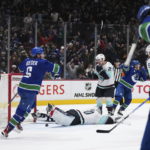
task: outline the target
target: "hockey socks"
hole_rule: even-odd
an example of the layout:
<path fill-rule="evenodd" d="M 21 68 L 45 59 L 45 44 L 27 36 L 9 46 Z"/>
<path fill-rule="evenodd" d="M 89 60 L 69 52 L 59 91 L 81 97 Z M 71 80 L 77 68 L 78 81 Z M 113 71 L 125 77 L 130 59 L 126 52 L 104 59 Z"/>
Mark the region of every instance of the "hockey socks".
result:
<path fill-rule="evenodd" d="M 113 108 L 116 109 L 116 108 L 119 103 L 119 101 L 118 100 L 114 100 L 113 104 Z"/>
<path fill-rule="evenodd" d="M 112 99 L 113 98 L 110 97 L 106 98 L 106 107 L 109 115 L 113 115 L 113 104 Z"/>
<path fill-rule="evenodd" d="M 8 137 L 8 135 L 16 126 L 17 132 L 19 132 L 23 131 L 23 129 L 21 125 L 21 121 L 22 123 L 28 115 L 30 111 L 27 112 L 27 110 L 25 113 L 18 108 L 15 115 L 11 118 L 6 128 L 5 129 L 2 133 L 3 136 Z"/>
<path fill-rule="evenodd" d="M 102 98 L 98 98 L 96 99 L 98 111 L 101 115 L 102 113 Z"/>

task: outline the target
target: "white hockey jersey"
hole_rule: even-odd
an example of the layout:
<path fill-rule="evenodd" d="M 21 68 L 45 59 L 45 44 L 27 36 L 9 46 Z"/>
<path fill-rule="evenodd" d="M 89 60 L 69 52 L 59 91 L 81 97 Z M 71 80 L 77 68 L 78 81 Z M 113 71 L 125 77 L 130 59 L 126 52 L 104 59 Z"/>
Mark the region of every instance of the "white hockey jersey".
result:
<path fill-rule="evenodd" d="M 98 112 L 100 111 L 96 109 L 98 108 L 92 108 L 94 109 L 86 110 L 76 110 L 80 117 L 81 124 L 80 122 L 80 124 L 88 125 L 99 124 L 111 124 L 115 123 L 115 118 L 111 117 L 113 116 L 106 115 L 102 115 Z"/>
<path fill-rule="evenodd" d="M 99 124 L 105 124 L 102 119 L 102 115 L 95 109 L 91 110 L 81 111 L 81 113 L 84 119 L 84 123 L 82 123 L 86 125 Z"/>
<path fill-rule="evenodd" d="M 108 88 L 114 86 L 115 77 L 114 76 L 114 66 L 109 62 L 105 62 L 107 63 L 102 66 L 103 69 L 109 77 L 109 79 L 105 79 L 103 80 L 99 79 L 98 84 L 99 88 L 104 88 L 102 89 Z"/>

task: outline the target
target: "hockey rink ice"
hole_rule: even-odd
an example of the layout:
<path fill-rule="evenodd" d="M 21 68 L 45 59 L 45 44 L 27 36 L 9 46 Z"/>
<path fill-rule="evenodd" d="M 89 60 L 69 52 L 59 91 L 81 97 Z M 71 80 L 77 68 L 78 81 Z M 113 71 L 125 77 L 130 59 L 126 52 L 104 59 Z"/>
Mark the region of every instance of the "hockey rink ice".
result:
<path fill-rule="evenodd" d="M 110 129 L 114 125 L 82 125 L 66 127 L 62 127 L 51 122 L 48 127 L 45 127 L 45 122 L 29 123 L 23 123 L 24 131 L 19 134 L 15 132 L 11 132 L 8 139 L 0 139 L 0 150 L 139 150 L 140 148 L 141 141 L 145 127 L 147 119 L 150 104 L 145 104 L 136 111 L 127 119 L 110 133 L 96 133 L 96 129 Z M 85 109 L 92 108 L 96 105 L 63 105 L 58 107 L 62 108 L 66 110 L 72 108 Z M 127 114 L 135 108 L 138 104 L 131 104 L 125 113 Z M 39 110 L 45 113 L 45 107 L 38 107 Z"/>

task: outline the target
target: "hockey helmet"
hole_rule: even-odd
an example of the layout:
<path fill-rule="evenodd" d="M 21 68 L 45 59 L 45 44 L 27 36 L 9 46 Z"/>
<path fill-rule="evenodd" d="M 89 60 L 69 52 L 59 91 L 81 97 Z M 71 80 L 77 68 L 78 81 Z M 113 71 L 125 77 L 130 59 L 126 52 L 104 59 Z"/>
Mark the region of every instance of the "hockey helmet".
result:
<path fill-rule="evenodd" d="M 137 60 L 132 60 L 131 62 L 131 66 L 135 66 L 134 67 L 137 65 L 140 65 L 140 62 Z"/>
<path fill-rule="evenodd" d="M 137 15 L 137 18 L 141 23 L 144 18 L 145 16 L 146 18 L 146 16 L 150 11 L 150 6 L 148 5 L 144 5 L 141 7 L 140 8 Z"/>
<path fill-rule="evenodd" d="M 95 58 L 96 61 L 104 61 L 105 59 L 105 55 L 103 54 L 98 54 Z"/>
<path fill-rule="evenodd" d="M 145 50 L 147 56 L 148 55 L 150 54 L 150 45 L 148 45 Z"/>
<path fill-rule="evenodd" d="M 42 47 L 36 47 L 32 48 L 31 52 L 32 56 L 37 56 L 35 55 L 40 54 L 44 53 L 44 51 Z"/>

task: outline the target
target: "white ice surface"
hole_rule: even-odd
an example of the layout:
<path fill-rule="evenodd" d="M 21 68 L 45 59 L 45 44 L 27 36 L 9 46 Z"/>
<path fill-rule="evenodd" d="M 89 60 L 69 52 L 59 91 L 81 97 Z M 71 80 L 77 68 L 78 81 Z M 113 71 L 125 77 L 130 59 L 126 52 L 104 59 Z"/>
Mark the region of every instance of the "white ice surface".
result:
<path fill-rule="evenodd" d="M 96 129 L 109 129 L 114 125 L 82 125 L 67 127 L 62 127 L 57 125 L 53 123 L 46 127 L 44 123 L 40 124 L 36 123 L 23 123 L 24 131 L 19 134 L 13 131 L 10 135 L 8 139 L 0 139 L 0 150 L 139 150 L 140 148 L 141 141 L 145 127 L 146 122 L 149 109 L 149 104 L 145 104 L 131 115 L 124 123 L 119 125 L 116 129 L 109 133 L 96 133 Z M 66 105 L 58 107 L 65 109 L 75 108 L 82 109 L 91 108 L 95 105 Z M 127 110 L 126 114 L 133 110 L 138 104 L 131 104 Z M 43 107 L 38 107 L 38 109 L 43 110 Z"/>

